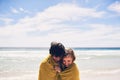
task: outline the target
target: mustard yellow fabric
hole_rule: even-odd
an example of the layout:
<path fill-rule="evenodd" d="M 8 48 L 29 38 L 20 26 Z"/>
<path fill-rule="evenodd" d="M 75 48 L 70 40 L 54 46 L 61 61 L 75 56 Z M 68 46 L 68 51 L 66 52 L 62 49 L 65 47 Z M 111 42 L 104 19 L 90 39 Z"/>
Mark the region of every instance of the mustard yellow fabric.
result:
<path fill-rule="evenodd" d="M 38 80 L 57 80 L 57 73 L 54 69 L 54 66 L 58 65 L 57 62 L 56 64 L 50 55 L 48 58 L 41 63 L 38 77 Z"/>
<path fill-rule="evenodd" d="M 63 71 L 59 73 L 58 78 L 58 80 L 80 80 L 80 78 L 78 77 L 80 77 L 78 68 L 77 67 L 75 63 L 72 64 L 72 65 L 67 68 Z"/>
<path fill-rule="evenodd" d="M 38 77 L 38 80 L 80 80 L 79 77 L 79 71 L 75 63 L 74 63 L 69 67 L 67 68 L 63 71 L 59 73 L 54 70 L 54 66 L 58 65 L 59 64 L 55 63 L 51 56 L 50 56 L 41 63 Z"/>

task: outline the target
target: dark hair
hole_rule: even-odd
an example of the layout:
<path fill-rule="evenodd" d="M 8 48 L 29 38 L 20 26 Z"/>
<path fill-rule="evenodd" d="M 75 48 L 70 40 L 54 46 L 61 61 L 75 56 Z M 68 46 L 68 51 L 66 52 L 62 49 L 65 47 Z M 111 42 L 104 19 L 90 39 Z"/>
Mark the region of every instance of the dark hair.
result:
<path fill-rule="evenodd" d="M 59 57 L 63 57 L 63 56 L 65 53 L 65 48 L 63 44 L 62 43 L 52 42 L 51 41 L 51 46 L 49 50 L 49 53 L 53 56 Z"/>
<path fill-rule="evenodd" d="M 65 50 L 66 53 L 63 57 L 63 58 L 69 56 L 71 56 L 73 58 L 73 62 L 76 58 L 74 52 L 71 48 L 69 48 Z"/>

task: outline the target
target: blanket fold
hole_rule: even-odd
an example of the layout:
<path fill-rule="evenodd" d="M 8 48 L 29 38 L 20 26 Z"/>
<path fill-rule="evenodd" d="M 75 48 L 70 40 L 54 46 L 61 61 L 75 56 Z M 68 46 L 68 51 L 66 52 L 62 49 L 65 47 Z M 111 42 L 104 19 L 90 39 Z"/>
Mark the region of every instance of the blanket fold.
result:
<path fill-rule="evenodd" d="M 54 62 L 54 61 L 51 57 L 50 55 L 48 58 L 41 63 L 38 77 L 38 80 L 57 80 L 57 73 L 54 69 L 54 66 L 58 65 L 58 64 Z"/>
<path fill-rule="evenodd" d="M 58 80 L 81 80 L 79 78 L 80 74 L 79 76 L 79 71 L 76 64 L 74 63 L 69 67 L 64 70 L 65 71 L 60 72 L 58 76 Z"/>

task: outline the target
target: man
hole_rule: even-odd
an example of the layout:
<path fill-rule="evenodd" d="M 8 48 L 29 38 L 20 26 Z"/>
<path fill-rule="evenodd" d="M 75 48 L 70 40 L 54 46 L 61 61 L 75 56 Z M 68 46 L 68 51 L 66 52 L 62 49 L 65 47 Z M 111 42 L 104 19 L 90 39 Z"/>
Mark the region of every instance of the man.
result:
<path fill-rule="evenodd" d="M 51 46 L 49 50 L 50 55 L 47 59 L 46 57 L 46 60 L 45 60 L 41 63 L 38 77 L 38 80 L 57 80 L 57 76 L 56 71 L 54 68 L 55 66 L 59 66 L 59 63 L 63 56 L 64 56 L 65 52 L 65 48 L 63 44 L 61 43 L 53 42 L 52 41 Z"/>

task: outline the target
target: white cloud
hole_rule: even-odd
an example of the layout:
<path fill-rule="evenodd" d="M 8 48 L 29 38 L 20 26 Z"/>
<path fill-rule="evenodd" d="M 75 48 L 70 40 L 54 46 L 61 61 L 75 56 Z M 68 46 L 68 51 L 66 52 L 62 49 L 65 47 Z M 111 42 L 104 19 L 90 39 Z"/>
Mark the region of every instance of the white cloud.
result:
<path fill-rule="evenodd" d="M 0 18 L 0 21 L 2 21 L 6 24 L 8 24 L 12 22 L 14 20 L 10 18 Z"/>
<path fill-rule="evenodd" d="M 18 14 L 19 13 L 31 13 L 27 10 L 26 10 L 23 8 L 22 7 L 18 9 L 12 7 L 11 9 L 12 13 Z"/>
<path fill-rule="evenodd" d="M 24 9 L 25 8 L 19 8 L 19 11 L 22 12 L 27 13 L 31 13 L 29 11 Z"/>
<path fill-rule="evenodd" d="M 42 12 L 37 13 L 35 16 L 31 17 L 26 17 L 19 20 L 18 23 L 11 25 L 7 25 L 3 27 L 0 27 L 0 46 L 33 46 L 31 47 L 38 46 L 49 46 L 50 42 L 53 41 L 59 41 L 68 46 L 83 46 L 81 47 L 88 46 L 107 46 L 108 44 L 114 46 L 116 45 L 111 43 L 111 42 L 115 42 L 113 41 L 119 42 L 119 38 L 116 37 L 118 37 L 120 33 L 118 32 L 119 28 L 117 29 L 109 25 L 99 24 L 87 24 L 86 22 L 87 28 L 90 28 L 90 30 L 85 30 L 83 31 L 79 24 L 79 21 L 82 21 L 85 17 L 94 18 L 101 18 L 104 16 L 104 12 L 98 12 L 94 9 L 86 8 L 82 8 L 78 6 L 69 4 L 59 4 L 55 6 L 53 6 L 48 8 Z M 74 26 L 76 25 L 71 25 L 69 24 L 75 21 L 76 23 L 79 27 Z M 69 21 L 69 23 L 68 23 L 65 21 Z M 115 44 L 119 46 L 120 46 L 119 44 Z M 21 10 L 23 10 L 22 8 Z"/>
<path fill-rule="evenodd" d="M 17 9 L 13 8 L 10 10 L 14 13 L 19 13 L 19 11 Z"/>
<path fill-rule="evenodd" d="M 89 17 L 98 18 L 103 17 L 104 12 L 100 11 L 102 12 L 97 12 L 96 10 L 88 8 L 83 8 L 73 4 L 58 4 L 58 5 L 50 7 L 44 11 L 44 13 L 42 15 L 51 19 L 67 20 L 77 20 L 81 19 L 85 17 Z"/>
<path fill-rule="evenodd" d="M 116 1 L 115 3 L 111 4 L 108 8 L 109 10 L 114 11 L 118 13 L 120 13 L 120 2 Z"/>
<path fill-rule="evenodd" d="M 50 7 L 46 9 L 42 12 L 37 13 L 37 15 L 31 18 L 27 17 L 24 18 L 19 21 L 19 23 L 24 25 L 25 27 L 29 26 L 27 27 L 33 27 L 40 30 L 49 30 L 60 23 L 67 21 L 77 21 L 81 20 L 80 21 L 84 20 L 85 17 L 90 18 L 88 17 L 94 18 L 98 18 L 103 17 L 104 13 L 105 12 L 98 12 L 93 9 L 86 8 L 82 8 L 73 4 L 58 4 L 58 5 Z"/>
<path fill-rule="evenodd" d="M 20 11 L 24 11 L 24 9 L 22 8 L 20 8 Z"/>

